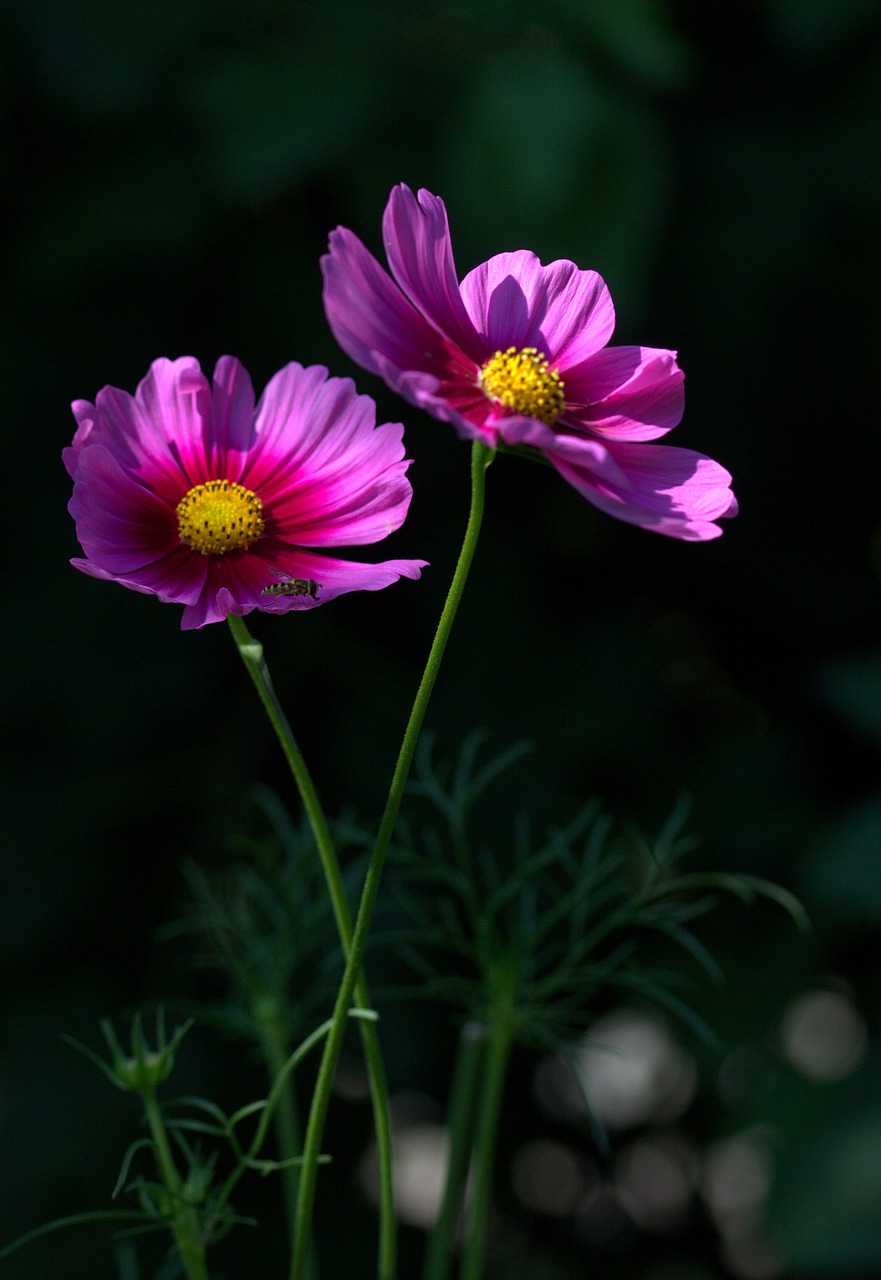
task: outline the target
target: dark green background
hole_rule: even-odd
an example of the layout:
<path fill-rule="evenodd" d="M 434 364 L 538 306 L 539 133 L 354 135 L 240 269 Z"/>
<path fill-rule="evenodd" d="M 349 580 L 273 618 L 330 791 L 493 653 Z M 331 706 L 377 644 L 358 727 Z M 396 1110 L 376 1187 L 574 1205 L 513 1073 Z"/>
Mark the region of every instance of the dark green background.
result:
<path fill-rule="evenodd" d="M 765 1046 L 787 1105 L 774 1111 L 781 1153 L 773 1213 L 792 1276 L 876 1276 L 881 1270 L 881 1141 L 867 1171 L 848 1156 L 850 1135 L 879 1127 L 881 859 L 881 516 L 878 394 L 881 267 L 881 20 L 873 0 L 769 0 L 713 5 L 655 0 L 423 3 L 8 0 L 0 17 L 2 79 L 0 369 L 4 408 L 4 873 L 0 898 L 0 1195 L 4 1239 L 57 1214 L 105 1205 L 135 1110 L 57 1040 L 62 1029 L 95 1045 L 98 1019 L 192 987 L 155 929 L 181 907 L 181 858 L 220 861 L 228 832 L 249 822 L 247 790 L 258 779 L 286 788 L 278 754 L 223 626 L 181 635 L 178 610 L 76 574 L 65 561 L 77 552 L 60 452 L 74 429 L 68 403 L 111 384 L 132 390 L 156 356 L 237 354 L 260 387 L 283 362 L 324 363 L 377 397 L 381 420 L 404 418 L 415 495 L 407 524 L 376 553 L 430 560 L 424 579 L 310 614 L 254 622 L 327 806 L 377 813 L 468 510 L 468 451 L 449 430 L 402 405 L 337 350 L 322 317 L 318 260 L 331 227 L 345 223 L 379 252 L 381 211 L 393 183 L 425 186 L 446 199 L 460 275 L 496 251 L 524 247 L 601 271 L 618 305 L 617 342 L 677 348 L 687 375 L 687 413 L 671 442 L 706 452 L 732 469 L 743 512 L 712 545 L 678 544 L 601 517 L 551 472 L 503 458 L 490 471 L 486 531 L 429 719 L 448 751 L 474 726 L 486 726 L 493 749 L 527 736 L 537 748 L 520 777 L 522 794 L 542 817 L 567 818 L 589 794 L 654 832 L 684 789 L 702 842 L 693 864 L 771 875 L 803 896 L 816 926 L 807 940 L 771 909 L 727 909 L 706 933 L 730 979 L 723 989 L 697 979 L 693 998 L 727 1043 Z M 668 1239 L 632 1233 L 610 1254 L 575 1253 L 562 1228 L 536 1224 L 532 1276 L 712 1280 L 730 1276 L 699 1209 L 689 1230 Z M 808 1085 L 774 1057 L 781 1011 L 791 997 L 832 979 L 848 984 L 872 1039 L 861 1073 L 838 1085 Z M 0 1267 L 0 1277 L 115 1277 L 102 1232 L 90 1229 L 37 1244 Z M 259 1073 L 236 1046 L 204 1033 L 181 1053 L 185 1084 L 242 1102 L 260 1093 Z M 438 1093 L 451 1038 L 441 1026 L 421 1053 L 398 1016 L 388 1018 L 392 1084 Z M 682 1123 L 699 1144 L 769 1116 L 727 1108 L 713 1090 L 718 1062 L 681 1033 L 706 1068 L 699 1101 Z M 248 1235 L 217 1258 L 218 1276 L 283 1275 L 284 1265 L 250 1257 Z M 345 1207 L 325 1202 L 323 1224 L 352 1240 L 369 1217 L 341 1174 Z M 359 1150 L 368 1120 L 356 1107 L 336 1131 Z M 369 1253 L 340 1262 L 351 1276 L 370 1275 Z M 532 1064 L 523 1058 L 514 1086 L 523 1106 Z M 522 1116 L 525 1132 L 542 1133 L 540 1117 Z"/>

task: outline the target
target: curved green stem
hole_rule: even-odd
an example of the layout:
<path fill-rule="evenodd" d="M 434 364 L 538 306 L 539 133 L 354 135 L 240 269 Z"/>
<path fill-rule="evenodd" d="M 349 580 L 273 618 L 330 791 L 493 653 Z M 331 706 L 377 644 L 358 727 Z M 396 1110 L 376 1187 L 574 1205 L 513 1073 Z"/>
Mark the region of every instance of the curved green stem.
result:
<path fill-rule="evenodd" d="M 282 1097 L 289 1087 L 289 1078 L 294 1069 L 330 1030 L 331 1023 L 328 1019 L 311 1033 L 286 1060 L 273 1082 L 265 1103 L 249 1106 L 231 1116 L 233 1129 L 240 1118 L 256 1109 L 260 1112 L 260 1118 L 247 1153 L 241 1150 L 236 1138 L 231 1134 L 231 1144 L 238 1157 L 238 1162 L 214 1198 L 212 1208 L 213 1216 L 209 1221 L 209 1228 L 219 1221 L 237 1183 L 256 1157 L 261 1148 Z"/>
<path fill-rule="evenodd" d="M 318 849 L 344 955 L 350 958 L 353 931 L 352 920 L 333 839 L 312 779 L 275 692 L 261 645 L 252 638 L 242 618 L 230 614 L 227 619 L 240 654 L 256 688 L 281 746 L 299 791 Z M 396 1265 L 396 1223 L 392 1171 L 391 1129 L 386 1078 L 376 1024 L 369 1019 L 358 1019 L 372 1101 L 379 1173 L 380 1207 L 379 1273 L 383 1280 L 392 1280 Z M 355 975 L 354 990 L 357 1002 L 363 1008 L 371 1007 L 370 994 L 359 963 Z"/>
<path fill-rule="evenodd" d="M 345 1030 L 347 1012 L 354 994 L 366 946 L 381 876 L 425 714 L 464 589 L 475 551 L 483 515 L 486 472 L 495 452 L 478 441 L 472 445 L 472 487 L 469 517 L 461 552 L 405 732 L 364 885 L 346 968 L 340 987 L 312 1101 L 305 1139 L 297 1209 L 295 1242 L 289 1280 L 304 1280 L 319 1155 L 334 1074 Z M 381 1280 L 390 1280 L 386 1273 L 380 1272 Z"/>

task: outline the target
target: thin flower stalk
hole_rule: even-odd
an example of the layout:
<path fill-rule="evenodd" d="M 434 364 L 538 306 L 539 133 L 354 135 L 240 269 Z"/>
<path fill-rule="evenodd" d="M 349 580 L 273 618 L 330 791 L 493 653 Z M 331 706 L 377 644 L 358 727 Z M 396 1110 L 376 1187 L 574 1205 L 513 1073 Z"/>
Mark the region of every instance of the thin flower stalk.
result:
<path fill-rule="evenodd" d="M 304 1145 L 290 1280 L 304 1280 L 319 1158 L 334 1073 L 342 1044 L 348 1011 L 362 965 L 382 873 L 427 708 L 469 574 L 483 518 L 486 471 L 496 452 L 476 440 L 472 447 L 472 485 L 469 518 L 460 555 L 405 732 L 365 880 L 345 972 L 339 990 L 312 1101 Z M 390 1280 L 391 1274 L 380 1271 L 380 1280 Z"/>
<path fill-rule="evenodd" d="M 233 637 L 276 734 L 298 789 L 316 842 L 344 954 L 348 961 L 352 950 L 353 925 L 334 842 L 312 778 L 276 694 L 260 643 L 252 638 L 242 618 L 231 614 L 228 621 Z M 372 1020 L 359 1018 L 360 1028 L 372 1102 L 379 1171 L 380 1207 L 379 1276 L 393 1277 L 396 1265 L 396 1223 L 394 1203 L 391 1132 L 387 1085 L 377 1029 Z M 343 1018 L 354 993 L 359 1006 L 366 1009 L 371 1005 L 366 979 L 359 965 Z M 295 1207 L 291 1220 L 296 1251 L 298 1211 Z M 298 1204 L 303 1178 L 297 1177 Z"/>

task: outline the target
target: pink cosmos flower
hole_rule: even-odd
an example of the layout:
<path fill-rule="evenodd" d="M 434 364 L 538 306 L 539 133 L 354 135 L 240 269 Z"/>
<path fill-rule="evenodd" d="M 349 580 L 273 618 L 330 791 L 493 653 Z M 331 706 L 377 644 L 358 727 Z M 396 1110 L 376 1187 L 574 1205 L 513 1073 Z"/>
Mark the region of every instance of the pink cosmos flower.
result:
<path fill-rule="evenodd" d="M 392 191 L 383 220 L 383 235 L 391 277 L 350 230 L 339 228 L 330 235 L 330 251 L 322 260 L 325 311 L 336 340 L 353 360 L 378 375 L 409 402 L 454 425 L 460 435 L 491 445 L 529 446 L 540 451 L 581 494 L 600 509 L 623 520 L 681 539 L 708 540 L 722 533 L 714 520 L 737 513 L 729 473 L 711 459 L 693 451 L 649 443 L 676 426 L 683 413 L 683 374 L 672 351 L 633 346 L 607 347 L 614 328 L 614 307 L 602 277 L 563 259 L 545 266 L 530 252 L 521 250 L 492 257 L 458 282 L 444 203 L 425 189 L 414 194 L 403 184 Z"/>
<path fill-rule="evenodd" d="M 411 499 L 400 424 L 375 425 L 375 402 L 356 393 L 351 379 L 328 377 L 326 368 L 289 364 L 271 379 L 256 407 L 251 379 L 236 358 L 220 358 L 211 384 L 192 357 L 156 360 L 134 395 L 106 386 L 93 404 L 80 400 L 71 405 L 79 427 L 63 457 L 75 487 L 69 507 L 86 558 L 71 560 L 81 571 L 185 606 L 181 627 L 187 630 L 259 609 L 275 612 L 312 608 L 353 590 L 378 590 L 403 577 L 419 578 L 423 560 L 391 560 L 376 564 L 358 563 L 324 554 L 328 546 L 374 543 L 402 525 Z"/>

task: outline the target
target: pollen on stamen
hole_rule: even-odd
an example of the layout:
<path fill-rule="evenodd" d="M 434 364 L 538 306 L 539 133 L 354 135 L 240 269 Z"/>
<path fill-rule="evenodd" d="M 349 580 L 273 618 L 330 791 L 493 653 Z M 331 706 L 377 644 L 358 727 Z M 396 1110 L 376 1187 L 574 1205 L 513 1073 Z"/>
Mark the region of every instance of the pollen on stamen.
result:
<path fill-rule="evenodd" d="M 535 418 L 552 426 L 563 411 L 565 403 L 564 384 L 557 370 L 551 369 L 545 354 L 532 347 L 519 348 L 509 347 L 505 352 L 498 351 L 481 367 L 479 385 L 486 395 L 512 412 Z"/>
<path fill-rule="evenodd" d="M 183 543 L 202 555 L 222 555 L 233 550 L 247 550 L 262 534 L 265 527 L 262 502 L 254 492 L 237 483 L 232 483 L 227 480 L 214 480 L 195 486 L 188 491 L 177 505 L 178 533 Z"/>

